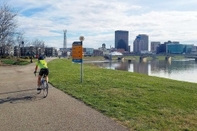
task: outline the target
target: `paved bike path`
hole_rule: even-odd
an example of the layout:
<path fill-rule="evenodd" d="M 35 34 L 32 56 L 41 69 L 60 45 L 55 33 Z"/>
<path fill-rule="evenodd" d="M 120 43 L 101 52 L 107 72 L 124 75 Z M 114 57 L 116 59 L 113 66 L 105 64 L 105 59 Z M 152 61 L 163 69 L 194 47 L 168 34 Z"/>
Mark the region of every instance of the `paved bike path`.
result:
<path fill-rule="evenodd" d="M 83 102 L 79 101 L 50 85 L 48 98 L 43 98 L 43 94 L 37 94 L 36 87 L 37 89 L 36 83 L 37 77 L 35 77 L 33 73 L 35 66 L 34 62 L 32 64 L 24 66 L 0 66 L 0 131 L 129 131 L 127 129 L 116 122 L 87 106 Z M 47 58 L 47 62 L 53 59 L 55 58 Z"/>

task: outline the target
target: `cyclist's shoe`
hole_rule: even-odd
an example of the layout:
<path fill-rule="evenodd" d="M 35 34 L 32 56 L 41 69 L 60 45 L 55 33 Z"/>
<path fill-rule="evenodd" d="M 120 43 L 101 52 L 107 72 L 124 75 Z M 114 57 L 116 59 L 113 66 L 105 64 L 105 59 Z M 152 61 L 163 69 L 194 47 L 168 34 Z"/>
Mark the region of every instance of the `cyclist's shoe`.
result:
<path fill-rule="evenodd" d="M 41 90 L 40 86 L 39 88 L 38 86 L 37 90 Z"/>

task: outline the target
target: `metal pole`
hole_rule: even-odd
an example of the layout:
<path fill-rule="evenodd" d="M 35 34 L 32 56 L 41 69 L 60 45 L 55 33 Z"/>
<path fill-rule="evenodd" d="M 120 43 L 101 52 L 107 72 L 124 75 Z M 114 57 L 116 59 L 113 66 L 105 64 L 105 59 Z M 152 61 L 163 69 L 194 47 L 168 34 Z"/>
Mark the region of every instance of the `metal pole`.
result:
<path fill-rule="evenodd" d="M 66 36 L 67 30 L 63 30 L 64 34 L 64 39 L 63 46 L 64 50 L 67 50 L 67 40 Z"/>
<path fill-rule="evenodd" d="M 18 58 L 20 58 L 20 42 L 19 45 L 18 54 Z"/>
<path fill-rule="evenodd" d="M 81 62 L 81 83 L 83 82 L 83 58 L 82 58 L 82 62 Z M 83 46 L 82 46 L 83 44 L 81 40 L 81 46 L 82 46 L 82 55 L 83 55 Z M 83 56 L 82 56 L 83 57 Z"/>
<path fill-rule="evenodd" d="M 81 64 L 81 84 L 83 81 L 83 77 L 82 79 L 83 75 L 83 70 L 82 72 L 83 68 L 83 65 L 82 67 L 83 63 L 82 61 Z"/>

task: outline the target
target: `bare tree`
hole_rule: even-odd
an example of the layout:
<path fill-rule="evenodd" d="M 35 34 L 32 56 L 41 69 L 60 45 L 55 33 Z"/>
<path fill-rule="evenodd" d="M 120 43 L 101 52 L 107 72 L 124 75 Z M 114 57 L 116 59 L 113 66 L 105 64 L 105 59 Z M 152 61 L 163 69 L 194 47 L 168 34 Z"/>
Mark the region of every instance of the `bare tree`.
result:
<path fill-rule="evenodd" d="M 44 54 L 45 50 L 45 45 L 44 41 L 38 39 L 34 39 L 36 40 L 33 40 L 31 44 L 33 45 L 35 50 L 35 54 L 38 55 Z"/>
<path fill-rule="evenodd" d="M 14 35 L 16 34 L 15 30 L 17 27 L 16 19 L 15 19 L 17 15 L 17 13 L 14 13 L 10 7 L 6 4 L 2 4 L 4 5 L 0 6 L 0 47 L 2 47 L 2 54 L 5 55 L 6 51 L 6 50 L 10 45 L 14 44 Z"/>

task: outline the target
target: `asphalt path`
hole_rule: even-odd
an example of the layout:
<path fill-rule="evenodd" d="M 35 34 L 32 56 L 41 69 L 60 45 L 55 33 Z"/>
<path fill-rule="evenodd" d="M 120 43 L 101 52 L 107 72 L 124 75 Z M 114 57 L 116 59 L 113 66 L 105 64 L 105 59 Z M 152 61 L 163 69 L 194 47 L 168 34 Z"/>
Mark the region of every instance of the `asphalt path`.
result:
<path fill-rule="evenodd" d="M 70 96 L 50 85 L 48 97 L 44 99 L 42 94 L 37 94 L 37 83 L 36 85 L 37 78 L 33 74 L 35 67 L 35 63 L 30 64 L 25 66 L 0 66 L 0 131 L 128 131 L 128 129 L 124 127 L 117 122 L 105 116 L 97 111 L 86 105 L 82 102 Z M 53 60 L 55 58 L 46 58 L 47 61 Z"/>

